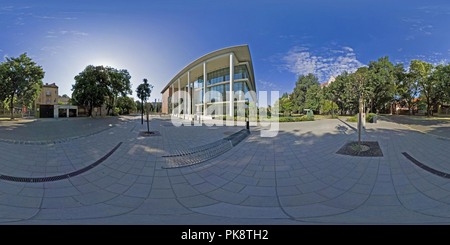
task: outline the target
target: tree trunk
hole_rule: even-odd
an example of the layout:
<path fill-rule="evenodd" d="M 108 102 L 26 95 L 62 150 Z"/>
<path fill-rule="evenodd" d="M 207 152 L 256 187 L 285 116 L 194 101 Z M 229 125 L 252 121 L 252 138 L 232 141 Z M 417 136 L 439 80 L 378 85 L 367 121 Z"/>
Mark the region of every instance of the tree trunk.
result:
<path fill-rule="evenodd" d="M 143 100 L 141 100 L 141 126 L 143 123 L 143 112 L 144 114 Z"/>
<path fill-rule="evenodd" d="M 147 124 L 147 132 L 150 133 L 149 126 L 149 114 L 148 109 L 146 114 Z"/>
<path fill-rule="evenodd" d="M 13 102 L 14 98 L 14 94 L 11 95 L 10 104 L 10 109 L 11 117 L 10 117 L 12 121 L 14 118 L 14 100 Z"/>
<path fill-rule="evenodd" d="M 364 109 L 363 106 L 363 101 L 361 96 L 359 102 L 359 106 L 358 123 L 358 145 L 361 145 L 361 138 L 362 122 L 362 114 Z"/>

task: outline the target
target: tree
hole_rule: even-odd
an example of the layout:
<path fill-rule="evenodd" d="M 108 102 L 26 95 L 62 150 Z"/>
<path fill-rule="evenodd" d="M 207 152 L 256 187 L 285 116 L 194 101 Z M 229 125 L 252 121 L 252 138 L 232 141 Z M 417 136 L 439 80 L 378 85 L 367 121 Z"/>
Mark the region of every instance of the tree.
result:
<path fill-rule="evenodd" d="M 45 74 L 41 66 L 39 66 L 25 53 L 16 58 L 6 57 L 6 61 L 0 65 L 0 101 L 8 100 L 11 115 L 11 119 L 14 119 L 14 100 L 19 101 L 25 105 L 29 106 L 37 97 L 42 86 L 42 80 Z"/>
<path fill-rule="evenodd" d="M 143 83 L 138 86 L 136 90 L 137 95 L 140 100 L 141 98 L 141 124 L 143 124 L 143 123 L 144 103 L 150 98 L 151 92 L 153 88 L 153 85 L 149 84 L 147 79 L 145 77 L 143 80 Z M 151 132 L 149 130 L 149 124 L 148 111 L 147 113 L 147 132 Z"/>
<path fill-rule="evenodd" d="M 416 101 L 414 98 L 416 98 L 418 94 L 417 85 L 414 79 L 411 79 L 411 77 L 405 70 L 405 69 L 402 63 L 396 65 L 394 69 L 395 85 L 395 93 L 393 97 L 393 101 L 402 103 L 406 103 L 409 109 L 410 114 L 413 113 L 412 107 L 414 106 Z"/>
<path fill-rule="evenodd" d="M 352 74 L 355 80 L 357 85 L 357 89 L 356 91 L 359 97 L 359 104 L 358 125 L 358 145 L 361 145 L 361 141 L 362 121 L 362 115 L 364 112 L 364 108 L 363 104 L 364 100 L 364 97 L 367 96 L 369 89 L 366 88 L 365 85 L 368 79 L 369 73 L 369 71 L 367 67 L 360 67 L 356 72 Z"/>
<path fill-rule="evenodd" d="M 274 106 L 279 108 L 278 110 L 285 116 L 289 115 L 290 117 L 292 110 L 293 106 L 293 102 L 292 102 L 288 93 L 284 93 L 280 99 L 275 102 Z"/>
<path fill-rule="evenodd" d="M 88 111 L 88 116 L 92 116 L 92 112 L 94 107 L 98 107 L 102 106 L 105 101 L 105 98 L 108 94 L 107 84 L 108 82 L 108 73 L 103 66 L 95 66 L 89 65 L 81 72 L 75 78 L 75 83 L 72 87 L 72 98 L 76 105 L 80 105 L 86 107 Z"/>
<path fill-rule="evenodd" d="M 321 113 L 326 114 L 330 114 L 331 111 L 332 117 L 334 117 L 334 111 L 338 109 L 339 108 L 337 104 L 334 102 L 330 100 L 323 100 L 322 102 L 321 109 Z"/>
<path fill-rule="evenodd" d="M 317 85 L 320 86 L 319 82 L 317 77 L 310 73 L 306 76 L 303 75 L 299 76 L 298 81 L 297 79 L 296 85 L 292 94 L 291 95 L 291 99 L 293 103 L 293 107 L 292 109 L 298 113 L 302 113 L 304 109 L 309 109 L 305 107 L 306 98 L 306 94 L 308 90 L 311 86 Z"/>
<path fill-rule="evenodd" d="M 127 94 L 132 94 L 131 85 L 130 81 L 131 77 L 129 73 L 126 69 L 117 70 L 117 69 L 110 67 L 106 68 L 108 75 L 108 81 L 106 85 L 108 89 L 107 112 L 110 116 L 111 109 L 114 112 L 116 105 L 117 98 L 119 94 L 123 97 L 127 97 Z"/>
<path fill-rule="evenodd" d="M 308 89 L 306 93 L 305 99 L 305 103 L 304 105 L 305 109 L 310 109 L 316 112 L 317 115 L 319 113 L 320 107 L 322 103 L 323 97 L 322 91 L 319 84 L 312 84 Z"/>
<path fill-rule="evenodd" d="M 439 72 L 439 89 L 443 91 L 444 93 L 442 100 L 444 102 L 450 103 L 450 64 L 447 64 L 447 65 L 440 68 L 438 68 Z"/>
<path fill-rule="evenodd" d="M 130 112 L 131 111 L 136 109 L 136 105 L 132 98 L 128 97 L 124 96 L 126 97 L 118 97 L 117 100 L 117 107 L 119 108 L 120 112 L 120 114 L 124 115 L 125 114 L 129 114 Z"/>
<path fill-rule="evenodd" d="M 353 75 L 347 72 L 343 72 L 343 73 L 336 77 L 335 81 L 329 84 L 328 87 L 325 87 L 323 93 L 325 99 L 330 100 L 335 103 L 338 107 L 342 116 L 348 111 L 353 112 L 357 109 L 358 101 L 358 97 L 355 92 L 357 88 Z"/>
<path fill-rule="evenodd" d="M 439 64 L 441 65 L 436 66 L 430 78 L 430 79 L 434 80 L 434 84 L 433 95 L 431 100 L 433 107 L 437 106 L 446 102 L 450 102 L 450 64 L 446 65 Z"/>
<path fill-rule="evenodd" d="M 437 80 L 436 78 L 431 76 L 433 71 L 433 65 L 429 63 L 423 61 L 417 60 L 411 60 L 410 66 L 409 73 L 411 77 L 417 84 L 419 92 L 424 98 L 426 102 L 426 116 L 432 116 L 432 102 L 434 98 L 436 90 Z"/>
<path fill-rule="evenodd" d="M 380 58 L 376 61 L 371 61 L 368 66 L 367 83 L 366 81 L 365 87 L 366 93 L 365 93 L 368 104 L 369 112 L 371 111 L 376 112 L 380 110 L 386 109 L 385 107 L 387 103 L 392 101 L 395 93 L 395 68 L 393 64 L 388 60 L 390 59 L 387 56 Z"/>

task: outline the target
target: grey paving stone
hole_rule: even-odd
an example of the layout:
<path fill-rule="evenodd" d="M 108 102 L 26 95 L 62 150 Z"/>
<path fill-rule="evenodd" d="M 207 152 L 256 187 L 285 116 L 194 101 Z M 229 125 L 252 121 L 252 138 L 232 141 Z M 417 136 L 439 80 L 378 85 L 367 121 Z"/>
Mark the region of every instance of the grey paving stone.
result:
<path fill-rule="evenodd" d="M 4 205 L 16 207 L 31 208 L 39 208 L 39 207 L 41 203 L 42 199 L 41 197 L 31 197 L 18 195 L 8 194 L 2 194 L 4 195 L 0 195 L 0 205 Z"/>
<path fill-rule="evenodd" d="M 297 185 L 297 187 L 302 193 L 306 193 L 318 191 L 328 187 L 330 185 L 327 185 L 322 182 L 318 180 L 311 182 Z"/>
<path fill-rule="evenodd" d="M 144 198 L 135 197 L 122 195 L 118 195 L 118 196 L 112 199 L 105 202 L 105 204 L 122 207 L 131 208 L 136 208 L 140 206 L 144 201 Z"/>
<path fill-rule="evenodd" d="M 130 211 L 130 208 L 121 207 L 109 205 L 101 203 L 100 204 L 94 205 L 77 207 L 64 209 L 63 215 L 64 219 L 80 219 L 87 218 L 106 217 L 113 216 L 126 213 Z"/>
<path fill-rule="evenodd" d="M 277 207 L 250 207 L 238 205 L 235 205 L 227 203 L 219 203 L 208 206 L 204 207 L 193 208 L 193 211 L 209 215 L 216 216 L 232 217 L 245 218 L 287 218 L 287 216 L 283 213 L 281 209 Z"/>
<path fill-rule="evenodd" d="M 423 210 L 432 208 L 437 207 L 443 204 L 443 203 L 432 199 L 420 193 L 416 192 L 417 193 L 410 194 L 406 194 L 398 195 L 398 198 L 405 207 L 409 209 L 418 211 L 419 210 Z"/>
<path fill-rule="evenodd" d="M 374 206 L 394 206 L 401 205 L 396 195 L 371 195 L 368 199 L 365 205 Z"/>
<path fill-rule="evenodd" d="M 287 207 L 284 208 L 287 213 L 292 216 L 297 218 L 314 217 L 318 217 L 339 214 L 348 211 L 345 209 L 337 208 L 318 203 L 314 203 L 316 204 L 310 204 L 301 206 Z"/>
<path fill-rule="evenodd" d="M 248 198 L 248 195 L 244 195 L 246 194 L 231 192 L 220 188 L 205 194 L 207 196 L 215 200 L 227 203 L 235 204 L 239 204 L 243 202 L 244 200 Z"/>
<path fill-rule="evenodd" d="M 199 196 L 182 197 L 177 199 L 181 204 L 187 207 L 192 208 L 206 206 L 207 206 L 219 203 L 217 202 L 219 201 L 210 198 L 204 195 L 197 195 Z"/>
<path fill-rule="evenodd" d="M 129 186 L 116 183 L 112 184 L 104 189 L 110 192 L 118 194 L 123 194 L 127 189 L 128 191 Z M 99 190 L 101 189 L 97 189 L 95 190 Z"/>
<path fill-rule="evenodd" d="M 245 201 L 240 204 L 244 206 L 264 207 L 279 207 L 279 205 L 278 198 L 275 196 L 249 196 Z"/>
<path fill-rule="evenodd" d="M 199 193 L 206 193 L 214 190 L 220 188 L 215 185 L 209 182 L 203 182 L 203 183 L 193 186 Z"/>
<path fill-rule="evenodd" d="M 123 194 L 125 195 L 135 197 L 143 198 L 147 198 L 149 195 L 150 191 L 152 187 L 150 184 L 143 184 L 135 183 Z"/>
<path fill-rule="evenodd" d="M 187 209 L 174 199 L 159 199 L 161 200 L 153 199 L 148 199 L 144 201 L 144 202 L 140 207 L 132 211 L 131 214 L 144 215 L 154 214 L 165 215 L 178 215 L 187 214 L 191 213 L 191 211 Z"/>
<path fill-rule="evenodd" d="M 75 195 L 72 197 L 84 205 L 88 205 L 99 204 L 105 202 L 114 198 L 118 195 L 117 194 L 106 191 L 96 191 L 94 192 L 86 193 L 79 195 Z"/>
<path fill-rule="evenodd" d="M 172 189 L 151 189 L 149 196 L 150 199 L 172 199 L 176 197 Z"/>
<path fill-rule="evenodd" d="M 73 187 L 55 188 L 46 188 L 44 193 L 44 197 L 67 197 L 80 194 L 80 191 L 76 188 L 72 186 Z"/>
<path fill-rule="evenodd" d="M 280 196 L 279 198 L 280 202 L 283 207 L 288 207 L 305 205 L 310 204 L 323 202 L 324 201 L 328 199 L 316 193 L 305 193 L 307 194 L 303 194 L 292 196 Z"/>
<path fill-rule="evenodd" d="M 30 197 L 42 197 L 44 194 L 44 189 L 42 187 L 40 188 L 35 188 L 25 187 L 20 191 L 19 195 Z M 41 186 L 43 185 L 39 185 Z"/>
<path fill-rule="evenodd" d="M 275 187 L 270 187 L 252 186 L 247 186 L 243 188 L 240 193 L 251 196 L 276 196 L 276 191 Z"/>
<path fill-rule="evenodd" d="M 316 193 L 328 199 L 334 198 L 338 196 L 343 194 L 343 193 L 347 191 L 339 189 L 338 189 L 332 186 L 331 186 L 324 189 L 317 191 Z"/>
<path fill-rule="evenodd" d="M 395 195 L 395 189 L 392 183 L 390 182 L 376 182 L 372 191 L 372 194 L 375 195 Z"/>
<path fill-rule="evenodd" d="M 0 218 L 5 219 L 28 219 L 34 216 L 38 211 L 38 209 L 34 208 L 29 208 L 12 206 L 0 205 Z"/>
<path fill-rule="evenodd" d="M 236 183 L 246 185 L 257 185 L 258 181 L 258 179 L 251 177 L 240 175 L 234 179 L 235 184 Z"/>
<path fill-rule="evenodd" d="M 172 185 L 173 191 L 177 197 L 182 197 L 195 196 L 200 194 L 200 192 L 195 189 L 195 188 L 189 185 L 181 184 L 174 184 L 176 185 Z"/>
<path fill-rule="evenodd" d="M 79 207 L 84 205 L 75 199 L 71 197 L 53 197 L 51 198 L 47 198 L 43 199 L 41 208 L 44 209 L 61 209 L 75 207 Z"/>
<path fill-rule="evenodd" d="M 396 185 L 395 190 L 398 195 L 403 194 L 412 194 L 417 192 L 418 191 L 413 185 L 409 184 L 405 185 L 397 186 Z"/>

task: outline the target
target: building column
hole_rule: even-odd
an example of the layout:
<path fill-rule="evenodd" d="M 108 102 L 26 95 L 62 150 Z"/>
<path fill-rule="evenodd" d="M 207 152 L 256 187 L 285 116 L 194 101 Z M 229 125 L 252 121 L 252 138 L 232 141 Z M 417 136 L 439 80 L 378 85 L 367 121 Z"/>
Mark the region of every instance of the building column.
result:
<path fill-rule="evenodd" d="M 234 93 L 233 89 L 234 77 L 234 56 L 232 52 L 230 55 L 230 81 L 229 100 L 229 116 L 233 117 L 234 115 Z"/>
<path fill-rule="evenodd" d="M 171 85 L 172 94 L 171 99 L 172 97 L 171 102 L 171 107 L 172 108 L 171 112 L 172 110 L 171 114 L 174 115 L 174 84 Z"/>
<path fill-rule="evenodd" d="M 187 76 L 188 90 L 188 94 L 187 103 L 188 109 L 187 109 L 189 117 L 191 114 L 191 106 L 192 100 L 191 96 L 190 79 L 190 72 L 189 70 L 187 74 L 188 78 Z"/>
<path fill-rule="evenodd" d="M 207 74 L 207 66 L 206 62 L 203 62 L 203 94 L 203 115 L 206 116 L 207 114 L 206 94 L 206 90 Z"/>
<path fill-rule="evenodd" d="M 178 93 L 177 100 L 178 104 L 177 108 L 178 106 L 178 111 L 177 115 L 179 118 L 180 114 L 180 109 L 181 111 L 180 105 L 179 103 L 181 98 L 180 93 L 181 93 L 180 90 L 181 92 L 180 83 L 180 79 L 178 78 L 177 82 L 178 86 L 177 95 Z"/>

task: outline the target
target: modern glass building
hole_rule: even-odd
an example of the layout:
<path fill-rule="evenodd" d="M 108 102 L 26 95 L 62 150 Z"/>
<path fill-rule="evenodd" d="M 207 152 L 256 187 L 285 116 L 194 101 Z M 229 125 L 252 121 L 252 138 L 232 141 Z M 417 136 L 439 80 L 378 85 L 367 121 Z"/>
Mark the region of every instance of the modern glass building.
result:
<path fill-rule="evenodd" d="M 229 116 L 236 115 L 236 110 L 248 100 L 256 102 L 255 93 L 247 93 L 256 89 L 252 61 L 248 45 L 242 45 L 221 49 L 205 55 L 199 58 L 185 67 L 166 85 L 162 91 L 162 112 L 168 114 L 176 115 L 188 119 L 198 116 L 209 118 L 216 116 L 226 115 Z M 211 108 L 216 108 L 216 110 L 211 110 Z"/>

